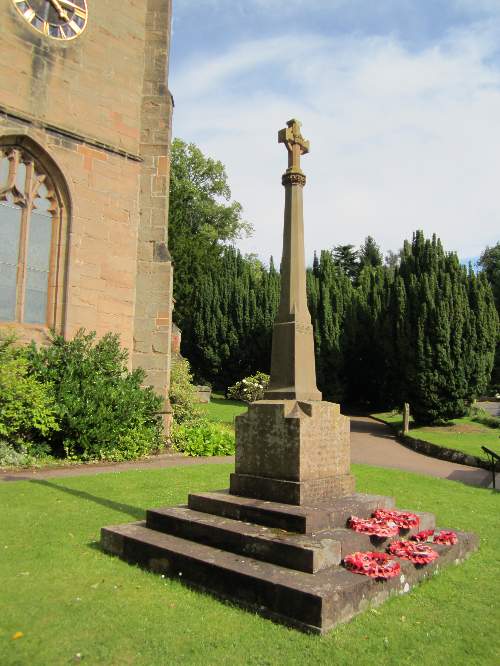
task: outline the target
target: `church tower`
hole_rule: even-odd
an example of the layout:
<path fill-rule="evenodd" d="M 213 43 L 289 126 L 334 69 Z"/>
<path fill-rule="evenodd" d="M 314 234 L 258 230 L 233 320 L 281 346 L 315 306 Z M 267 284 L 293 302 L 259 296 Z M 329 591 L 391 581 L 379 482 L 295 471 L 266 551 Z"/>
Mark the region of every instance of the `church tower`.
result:
<path fill-rule="evenodd" d="M 135 3 L 110 0 L 0 0 L 0 289 L 0 327 L 14 327 L 22 339 L 43 342 L 51 328 L 69 338 L 79 329 L 95 330 L 100 337 L 107 332 L 119 333 L 122 345 L 130 351 L 131 367 L 142 367 L 148 372 L 148 381 L 165 399 L 165 418 L 167 422 L 172 313 L 172 269 L 168 246 L 169 149 L 171 136 L 172 98 L 168 89 L 168 68 L 172 0 L 144 0 Z"/>

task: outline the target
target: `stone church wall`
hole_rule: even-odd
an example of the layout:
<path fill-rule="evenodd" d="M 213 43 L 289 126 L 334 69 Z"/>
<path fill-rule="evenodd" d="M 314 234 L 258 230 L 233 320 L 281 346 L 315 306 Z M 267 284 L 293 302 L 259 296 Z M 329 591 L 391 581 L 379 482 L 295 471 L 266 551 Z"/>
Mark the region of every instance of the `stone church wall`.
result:
<path fill-rule="evenodd" d="M 114 0 L 88 0 L 89 22 L 82 35 L 64 44 L 40 35 L 20 17 L 11 0 L 0 0 L 0 143 L 29 136 L 56 163 L 64 177 L 69 196 L 67 247 L 63 247 L 65 261 L 57 280 L 64 285 L 58 304 L 61 313 L 59 331 L 70 338 L 81 326 L 102 335 L 108 331 L 119 333 L 124 346 L 130 350 L 131 365 L 146 368 L 149 381 L 165 398 L 165 412 L 169 411 L 167 396 L 170 364 L 172 292 L 172 270 L 168 246 L 168 195 L 172 102 L 167 80 L 170 37 L 171 1 L 118 2 Z M 18 324 L 24 338 L 44 339 L 44 328 Z"/>

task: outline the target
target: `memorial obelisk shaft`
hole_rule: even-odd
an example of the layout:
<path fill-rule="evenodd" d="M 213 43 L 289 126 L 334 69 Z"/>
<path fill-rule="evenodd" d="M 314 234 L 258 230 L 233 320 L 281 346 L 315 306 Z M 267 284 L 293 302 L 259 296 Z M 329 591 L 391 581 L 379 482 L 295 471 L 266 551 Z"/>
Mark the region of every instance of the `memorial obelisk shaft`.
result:
<path fill-rule="evenodd" d="M 299 122 L 293 118 L 278 135 L 278 141 L 284 144 L 288 152 L 288 168 L 281 178 L 285 189 L 285 202 L 282 261 L 281 266 L 281 291 L 280 304 L 273 331 L 270 385 L 265 395 L 265 399 L 298 400 L 321 400 L 321 393 L 317 390 L 316 381 L 313 330 L 307 304 L 303 210 L 303 189 L 307 179 L 300 166 L 300 156 L 309 152 L 309 142 L 302 137 Z"/>
<path fill-rule="evenodd" d="M 230 478 L 230 494 L 289 504 L 306 505 L 331 500 L 354 493 L 354 478 L 350 473 L 349 420 L 341 414 L 339 405 L 322 400 L 316 384 L 313 329 L 307 305 L 302 192 L 306 179 L 300 167 L 300 156 L 308 152 L 309 144 L 301 134 L 298 120 L 290 120 L 278 136 L 279 143 L 284 143 L 288 151 L 288 167 L 282 179 L 285 190 L 285 203 L 280 304 L 273 331 L 270 385 L 262 400 L 251 403 L 247 413 L 236 417 L 236 450 L 235 471 Z"/>

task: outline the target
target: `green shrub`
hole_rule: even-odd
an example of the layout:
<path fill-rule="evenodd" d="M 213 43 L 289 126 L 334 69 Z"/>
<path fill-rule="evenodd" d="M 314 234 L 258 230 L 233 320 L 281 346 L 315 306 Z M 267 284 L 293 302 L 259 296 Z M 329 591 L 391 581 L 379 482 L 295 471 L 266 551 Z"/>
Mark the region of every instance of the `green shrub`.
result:
<path fill-rule="evenodd" d="M 198 401 L 197 397 L 196 388 L 192 382 L 193 378 L 190 369 L 190 365 L 187 359 L 179 358 L 172 364 L 169 397 L 172 406 L 174 421 L 178 424 L 194 422 L 200 419 L 200 412 L 197 405 Z"/>
<path fill-rule="evenodd" d="M 252 402 L 263 399 L 265 390 L 267 389 L 269 382 L 269 375 L 262 372 L 257 372 L 255 375 L 249 376 L 236 383 L 232 386 L 228 388 L 227 394 L 229 398 L 248 402 Z"/>
<path fill-rule="evenodd" d="M 219 423 L 203 420 L 194 424 L 184 424 L 180 425 L 174 424 L 172 432 L 172 441 L 174 450 L 181 452 L 189 456 L 217 456 L 234 455 L 235 449 L 235 438 L 233 430 Z"/>
<path fill-rule="evenodd" d="M 14 445 L 4 440 L 0 440 L 0 467 L 5 466 L 21 466 L 29 464 L 31 459 L 22 445 Z"/>
<path fill-rule="evenodd" d="M 41 439 L 48 438 L 59 430 L 56 415 L 57 411 L 54 396 L 53 385 L 49 382 L 43 382 L 31 375 L 28 361 L 25 355 L 25 349 L 15 346 L 15 340 L 13 336 L 0 337 L 0 434 L 5 446 L 14 447 L 19 454 L 26 453 Z"/>
<path fill-rule="evenodd" d="M 495 428 L 500 428 L 500 418 L 493 416 L 487 412 L 483 409 L 475 406 L 472 406 L 469 413 L 472 420 L 488 427 Z"/>
<path fill-rule="evenodd" d="M 41 382 L 53 386 L 57 410 L 58 431 L 52 431 L 47 439 L 54 455 L 83 460 L 123 460 L 135 458 L 156 451 L 162 444 L 160 419 L 158 414 L 163 400 L 150 388 L 142 388 L 145 373 L 141 368 L 130 372 L 127 366 L 128 352 L 120 347 L 118 335 L 107 334 L 97 342 L 95 333 L 85 333 L 81 329 L 72 340 L 65 341 L 61 336 L 54 335 L 50 346 L 38 348 L 32 343 L 25 352 L 33 374 Z"/>

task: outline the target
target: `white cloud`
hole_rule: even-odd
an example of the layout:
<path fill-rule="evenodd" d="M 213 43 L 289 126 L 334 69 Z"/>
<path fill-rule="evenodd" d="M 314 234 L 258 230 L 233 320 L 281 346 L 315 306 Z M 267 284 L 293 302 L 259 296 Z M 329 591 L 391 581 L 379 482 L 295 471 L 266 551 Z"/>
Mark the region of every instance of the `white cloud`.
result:
<path fill-rule="evenodd" d="M 209 57 L 205 60 L 198 55 L 185 64 L 181 72 L 177 77 L 175 92 L 176 96 L 186 101 L 190 99 L 197 98 L 206 93 L 210 96 L 221 86 L 233 79 L 241 80 L 245 75 L 260 67 L 265 68 L 270 64 L 285 64 L 289 58 L 290 44 L 290 38 L 286 36 L 261 40 L 250 41 L 236 46 L 227 54 Z M 318 49 L 327 47 L 327 40 L 311 35 L 301 35 L 294 49 L 294 56 L 306 57 Z"/>
<path fill-rule="evenodd" d="M 171 75 L 176 102 L 173 133 L 197 144 L 207 153 L 226 164 L 234 197 L 243 204 L 246 218 L 255 223 L 255 237 L 240 244 L 245 251 L 256 251 L 263 257 L 280 256 L 283 195 L 279 178 L 286 165 L 285 149 L 277 144 L 277 131 L 291 116 L 302 119 L 304 135 L 311 140 L 312 151 L 302 162 L 309 181 L 304 194 L 307 253 L 341 243 L 360 243 L 370 233 L 386 249 L 398 249 L 417 227 L 439 235 L 447 249 L 456 249 L 461 256 L 475 256 L 487 245 L 500 240 L 500 188 L 498 184 L 498 156 L 500 149 L 500 70 L 492 64 L 499 35 L 498 25 L 487 23 L 448 33 L 442 41 L 418 53 L 408 51 L 395 37 L 371 38 L 352 35 L 335 40 L 295 34 L 243 43 L 219 57 L 204 56 Z"/>

